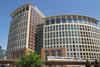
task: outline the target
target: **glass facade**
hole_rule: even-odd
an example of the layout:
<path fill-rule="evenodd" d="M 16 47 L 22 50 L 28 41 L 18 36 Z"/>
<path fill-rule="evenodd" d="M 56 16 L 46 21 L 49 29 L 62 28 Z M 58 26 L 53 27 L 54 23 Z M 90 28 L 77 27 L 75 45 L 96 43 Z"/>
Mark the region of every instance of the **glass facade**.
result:
<path fill-rule="evenodd" d="M 59 16 L 61 17 L 51 18 L 47 19 L 47 17 L 45 21 L 47 22 L 44 24 L 48 25 L 62 23 L 80 23 L 90 25 L 97 27 L 99 27 L 100 25 L 100 24 L 97 24 L 99 23 L 95 21 L 97 20 L 93 20 L 93 19 L 89 17 L 81 16 L 80 17 L 78 16 L 74 17 L 76 16 Z M 88 18 L 88 19 L 87 20 L 87 18 Z M 50 19 L 51 19 L 51 20 L 50 21 Z"/>

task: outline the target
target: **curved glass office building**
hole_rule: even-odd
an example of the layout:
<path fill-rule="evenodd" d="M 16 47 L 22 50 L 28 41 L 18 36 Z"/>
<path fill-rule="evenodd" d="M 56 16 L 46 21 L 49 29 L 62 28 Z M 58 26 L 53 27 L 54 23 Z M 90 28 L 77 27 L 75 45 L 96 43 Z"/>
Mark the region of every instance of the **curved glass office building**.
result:
<path fill-rule="evenodd" d="M 45 49 L 54 48 L 65 48 L 67 49 L 66 53 L 66 57 L 71 58 L 86 59 L 92 60 L 99 59 L 100 59 L 100 34 L 99 21 L 94 18 L 86 16 L 76 15 L 62 15 L 58 16 L 54 16 L 46 17 L 45 20 L 43 35 L 45 35 L 42 37 L 44 37 L 43 39 L 44 43 L 43 41 L 43 46 Z"/>

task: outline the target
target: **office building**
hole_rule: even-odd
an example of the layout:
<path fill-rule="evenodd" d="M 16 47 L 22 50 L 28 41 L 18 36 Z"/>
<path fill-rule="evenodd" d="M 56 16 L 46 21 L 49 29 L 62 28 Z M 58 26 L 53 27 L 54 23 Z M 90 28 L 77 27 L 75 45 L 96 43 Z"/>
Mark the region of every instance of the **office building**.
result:
<path fill-rule="evenodd" d="M 1 45 L 0 48 L 0 60 L 6 60 L 6 50 L 4 49 L 2 49 Z"/>
<path fill-rule="evenodd" d="M 32 5 L 31 3 L 26 3 L 28 4 L 25 4 L 14 10 L 11 14 L 12 20 L 10 26 L 8 39 L 7 52 L 7 59 L 13 60 L 17 60 L 24 54 L 28 52 L 34 52 L 35 48 L 35 40 L 36 36 L 34 35 L 36 35 L 37 25 L 39 25 L 43 24 L 42 21 L 42 19 L 44 16 L 38 9 L 37 7 Z"/>
<path fill-rule="evenodd" d="M 68 59 L 73 61 L 74 60 L 78 61 L 89 60 L 97 60 L 95 59 L 99 60 L 100 58 L 100 26 L 99 28 L 100 24 L 99 21 L 94 18 L 86 16 L 76 15 L 61 15 L 57 16 L 54 16 L 46 17 L 44 22 L 45 22 L 44 26 L 43 35 L 43 46 L 42 53 L 44 48 L 45 52 L 44 53 L 45 57 L 51 56 L 55 56 L 64 57 L 68 58 Z M 57 50 L 52 50 L 50 54 L 50 49 L 56 49 L 58 48 L 66 48 L 65 54 L 67 55 L 56 54 Z M 43 56 L 43 53 L 42 54 Z"/>

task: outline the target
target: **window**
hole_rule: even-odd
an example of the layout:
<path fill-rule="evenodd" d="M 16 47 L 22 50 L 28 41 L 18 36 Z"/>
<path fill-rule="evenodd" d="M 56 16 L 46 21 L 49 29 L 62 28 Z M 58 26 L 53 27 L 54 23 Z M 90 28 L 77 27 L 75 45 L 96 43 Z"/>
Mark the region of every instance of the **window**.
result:
<path fill-rule="evenodd" d="M 28 5 L 26 8 L 26 11 L 30 10 L 29 9 Z"/>
<path fill-rule="evenodd" d="M 52 45 L 52 39 L 50 39 L 50 45 Z"/>
<path fill-rule="evenodd" d="M 60 37 L 60 44 L 62 44 L 62 39 Z"/>
<path fill-rule="evenodd" d="M 54 45 L 55 43 L 55 39 L 53 39 Z"/>
<path fill-rule="evenodd" d="M 58 37 L 58 32 L 56 32 L 56 37 Z"/>
<path fill-rule="evenodd" d="M 71 25 L 71 30 L 73 30 L 73 25 Z"/>
<path fill-rule="evenodd" d="M 59 32 L 59 37 L 61 37 L 61 32 Z"/>
<path fill-rule="evenodd" d="M 50 37 L 48 32 L 48 39 Z"/>
<path fill-rule="evenodd" d="M 51 19 L 51 24 L 55 24 L 55 19 Z"/>
<path fill-rule="evenodd" d="M 66 33 L 66 38 L 68 36 L 68 32 L 66 30 L 65 35 Z"/>
<path fill-rule="evenodd" d="M 66 44 L 68 44 L 68 38 L 66 38 Z"/>
<path fill-rule="evenodd" d="M 73 18 L 74 23 L 77 23 L 78 22 L 76 17 Z"/>
<path fill-rule="evenodd" d="M 64 25 L 62 25 L 62 30 L 64 30 Z"/>
<path fill-rule="evenodd" d="M 56 27 L 56 30 L 58 30 L 58 24 Z"/>
<path fill-rule="evenodd" d="M 46 20 L 46 25 L 49 25 L 49 20 Z"/>
<path fill-rule="evenodd" d="M 64 17 L 62 17 L 62 23 L 66 23 L 66 18 Z"/>
<path fill-rule="evenodd" d="M 48 30 L 49 32 L 49 28 L 48 26 Z"/>
<path fill-rule="evenodd" d="M 51 50 L 51 56 L 56 56 L 56 51 L 55 50 Z"/>
<path fill-rule="evenodd" d="M 47 32 L 47 28 L 45 26 L 45 32 Z"/>
<path fill-rule="evenodd" d="M 55 37 L 55 32 L 53 32 L 53 37 Z"/>
<path fill-rule="evenodd" d="M 45 34 L 45 38 L 47 38 L 47 34 Z"/>
<path fill-rule="evenodd" d="M 23 12 L 25 12 L 25 8 L 23 8 Z"/>
<path fill-rule="evenodd" d="M 62 35 L 64 38 L 64 31 L 62 31 Z"/>
<path fill-rule="evenodd" d="M 50 26 L 50 31 L 52 31 L 52 26 Z"/>
<path fill-rule="evenodd" d="M 72 23 L 72 21 L 71 17 L 69 17 L 67 18 L 68 22 L 68 23 Z"/>
<path fill-rule="evenodd" d="M 83 22 L 82 18 L 79 18 L 79 23 L 83 23 Z"/>
<path fill-rule="evenodd" d="M 53 31 L 55 31 L 55 26 L 53 26 Z"/>
<path fill-rule="evenodd" d="M 76 30 L 76 25 L 73 26 L 74 30 Z"/>
<path fill-rule="evenodd" d="M 68 30 L 70 30 L 70 25 L 68 25 Z"/>
<path fill-rule="evenodd" d="M 57 45 L 58 43 L 58 39 L 56 39 Z"/>
<path fill-rule="evenodd" d="M 67 25 L 65 25 L 65 30 L 67 30 Z"/>
<path fill-rule="evenodd" d="M 63 44 L 65 44 L 65 38 L 63 38 Z"/>
<path fill-rule="evenodd" d="M 59 25 L 59 30 L 61 30 L 61 25 Z"/>
<path fill-rule="evenodd" d="M 52 32 L 50 32 L 50 38 L 52 38 Z"/>
<path fill-rule="evenodd" d="M 60 18 L 56 18 L 56 23 L 60 23 Z"/>

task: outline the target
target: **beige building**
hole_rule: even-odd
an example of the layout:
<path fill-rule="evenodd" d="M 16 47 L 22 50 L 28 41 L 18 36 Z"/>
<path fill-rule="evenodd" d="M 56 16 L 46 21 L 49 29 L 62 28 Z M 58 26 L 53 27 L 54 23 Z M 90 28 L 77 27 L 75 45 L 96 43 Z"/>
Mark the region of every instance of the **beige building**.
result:
<path fill-rule="evenodd" d="M 100 59 L 100 26 L 99 28 L 100 24 L 99 21 L 94 18 L 86 16 L 76 15 L 61 15 L 57 16 L 53 16 L 47 17 L 46 16 L 45 21 L 43 35 L 43 48 L 47 49 L 54 48 L 54 49 L 57 48 L 65 48 L 67 49 L 66 53 L 66 57 L 73 59 L 77 59 L 77 61 L 91 60 L 91 61 L 93 60 Z M 57 56 L 56 54 L 55 56 Z"/>
<path fill-rule="evenodd" d="M 33 53 L 35 49 L 35 39 L 36 35 L 35 37 L 37 25 L 42 24 L 42 19 L 44 16 L 38 9 L 36 6 L 32 6 L 32 4 L 28 3 L 26 4 L 25 4 L 21 6 L 15 10 L 13 11 L 11 15 L 12 19 L 10 26 L 9 33 L 8 41 L 7 50 L 7 59 L 12 59 L 16 60 L 20 58 L 24 53 L 32 51 Z"/>
<path fill-rule="evenodd" d="M 24 54 L 28 52 L 34 52 L 35 50 L 40 53 L 40 50 L 43 46 L 43 48 L 41 51 L 41 56 L 44 61 L 47 61 L 48 57 L 51 58 L 48 56 L 54 57 L 56 58 L 55 61 L 60 61 L 56 63 L 60 63 L 58 65 L 54 65 L 52 66 L 53 62 L 49 62 L 52 63 L 46 66 L 48 67 L 66 67 L 66 65 L 66 63 L 62 61 L 58 60 L 56 60 L 58 58 L 65 58 L 65 62 L 67 59 L 69 61 L 75 61 L 76 65 L 76 67 L 84 67 L 84 65 L 77 66 L 77 62 L 82 62 L 82 64 L 83 64 L 83 61 L 90 60 L 88 61 L 93 61 L 97 59 L 99 60 L 100 58 L 100 25 L 99 21 L 94 18 L 86 16 L 76 15 L 64 15 L 54 16 L 44 17 L 44 15 L 40 12 L 36 6 L 32 6 L 32 4 L 28 3 L 21 6 L 15 10 L 13 11 L 11 15 L 12 19 L 10 26 L 8 39 L 7 52 L 7 59 L 13 60 L 17 60 Z M 67 65 L 67 67 L 74 67 L 72 66 L 74 65 L 70 66 Z M 65 65 L 64 66 L 61 62 L 65 63 Z M 36 50 L 35 48 L 36 46 Z M 74 66 L 75 67 L 75 64 Z"/>
<path fill-rule="evenodd" d="M 61 15 L 57 16 L 53 16 L 45 17 L 43 33 L 43 48 L 41 52 L 41 55 L 44 60 L 46 60 L 47 64 L 47 66 L 45 67 L 85 67 L 85 63 L 87 59 L 88 60 L 91 62 L 94 62 L 95 59 L 100 60 L 100 22 L 94 18 L 86 16 L 76 15 Z M 58 49 L 60 50 L 60 55 L 58 50 Z"/>

